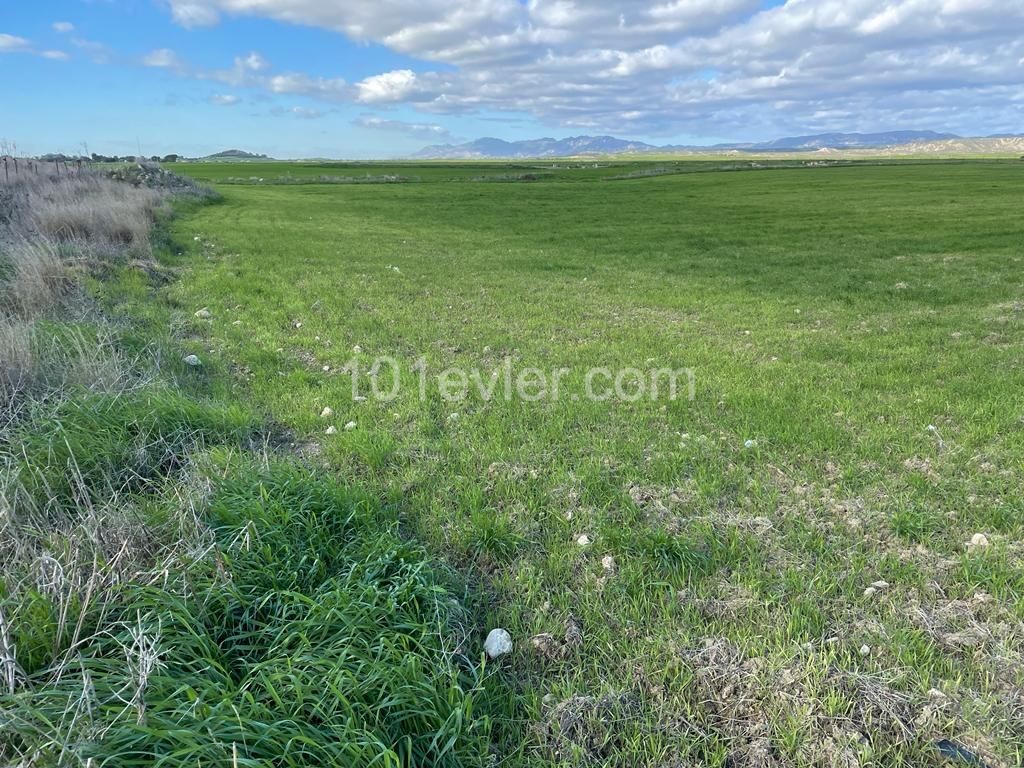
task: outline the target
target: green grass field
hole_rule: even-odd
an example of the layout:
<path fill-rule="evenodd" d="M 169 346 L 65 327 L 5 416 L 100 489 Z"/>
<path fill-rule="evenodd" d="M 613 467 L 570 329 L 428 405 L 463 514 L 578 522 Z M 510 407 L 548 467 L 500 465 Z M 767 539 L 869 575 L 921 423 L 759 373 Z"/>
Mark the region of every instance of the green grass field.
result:
<path fill-rule="evenodd" d="M 217 184 L 224 200 L 181 216 L 174 225 L 181 275 L 162 291 L 175 307 L 175 328 L 205 364 L 199 373 L 280 424 L 302 457 L 394 512 L 402 532 L 464 575 L 475 630 L 464 653 L 476 663 L 489 628 L 507 627 L 516 648 L 488 666 L 483 692 L 499 765 L 826 766 L 946 764 L 941 740 L 954 741 L 994 766 L 1024 763 L 1024 493 L 1024 219 L 1024 162 L 989 161 L 718 172 L 711 166 L 566 163 L 365 165 L 199 164 L 176 169 Z M 566 368 L 559 399 L 443 398 L 436 376 L 444 369 L 499 371 Z M 587 369 L 692 369 L 695 397 L 589 400 L 583 394 Z M 370 396 L 366 371 L 380 355 L 398 362 L 398 396 L 386 402 Z M 394 176 L 418 183 L 312 183 L 324 175 L 345 179 Z M 267 183 L 290 175 L 306 184 Z M 355 392 L 349 364 L 361 372 Z"/>

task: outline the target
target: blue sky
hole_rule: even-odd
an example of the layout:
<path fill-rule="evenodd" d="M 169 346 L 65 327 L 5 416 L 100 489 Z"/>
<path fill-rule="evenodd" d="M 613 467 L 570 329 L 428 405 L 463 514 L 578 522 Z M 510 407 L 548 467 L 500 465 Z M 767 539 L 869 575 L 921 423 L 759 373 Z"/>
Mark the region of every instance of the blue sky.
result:
<path fill-rule="evenodd" d="M 281 157 L 385 157 L 409 154 L 427 144 L 466 140 L 486 135 L 509 139 L 603 133 L 661 143 L 710 143 L 729 140 L 761 140 L 787 134 L 837 130 L 936 129 L 971 135 L 1024 131 L 1024 4 L 1017 0 L 682 0 L 128 0 L 51 0 L 7 5 L 0 20 L 0 76 L 8 86 L 0 126 L 0 136 L 29 154 L 56 151 L 199 155 L 233 146 Z"/>

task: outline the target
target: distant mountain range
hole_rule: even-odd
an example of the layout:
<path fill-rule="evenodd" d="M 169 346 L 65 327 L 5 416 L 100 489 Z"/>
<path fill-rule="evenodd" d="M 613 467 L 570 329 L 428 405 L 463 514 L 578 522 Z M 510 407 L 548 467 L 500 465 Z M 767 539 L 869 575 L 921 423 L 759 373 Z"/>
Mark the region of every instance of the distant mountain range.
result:
<path fill-rule="evenodd" d="M 428 146 L 414 156 L 421 159 L 517 159 L 590 155 L 715 152 L 790 152 L 828 150 L 873 149 L 961 141 L 986 141 L 986 139 L 964 139 L 956 134 L 931 131 L 891 131 L 878 133 L 829 133 L 781 138 L 766 142 L 721 144 L 711 146 L 679 145 L 656 146 L 642 142 L 625 140 L 611 136 L 579 136 L 562 139 L 546 138 L 510 142 L 495 138 L 482 138 L 468 143 Z M 1015 139 L 1020 137 L 1008 134 L 987 138 L 998 139 Z"/>

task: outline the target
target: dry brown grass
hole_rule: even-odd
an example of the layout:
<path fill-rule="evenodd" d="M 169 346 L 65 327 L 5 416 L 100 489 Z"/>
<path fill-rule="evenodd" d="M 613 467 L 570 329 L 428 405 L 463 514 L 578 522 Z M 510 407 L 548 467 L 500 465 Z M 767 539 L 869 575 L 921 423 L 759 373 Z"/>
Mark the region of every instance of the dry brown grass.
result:
<path fill-rule="evenodd" d="M 105 389 L 121 378 L 122 366 L 111 366 L 103 345 L 73 336 L 60 346 L 39 338 L 35 329 L 39 319 L 60 317 L 74 291 L 80 269 L 114 259 L 149 257 L 151 228 L 158 214 L 167 204 L 167 193 L 115 180 L 92 168 L 55 173 L 52 169 L 21 162 L 18 173 L 0 181 L 0 413 L 10 417 L 26 394 L 44 388 L 57 391 L 71 380 Z"/>

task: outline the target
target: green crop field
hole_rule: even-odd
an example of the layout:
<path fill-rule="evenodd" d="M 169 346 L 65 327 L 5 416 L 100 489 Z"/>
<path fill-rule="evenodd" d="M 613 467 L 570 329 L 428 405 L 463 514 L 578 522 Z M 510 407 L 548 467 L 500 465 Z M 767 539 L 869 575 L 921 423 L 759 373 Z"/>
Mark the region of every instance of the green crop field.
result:
<path fill-rule="evenodd" d="M 727 162 L 666 163 L 195 164 L 177 170 L 214 183 L 224 199 L 186 212 L 173 223 L 179 276 L 160 292 L 173 305 L 175 328 L 205 364 L 197 373 L 279 425 L 290 451 L 389 511 L 402 533 L 462 577 L 472 630 L 459 653 L 478 669 L 488 629 L 506 627 L 515 648 L 485 666 L 477 708 L 488 717 L 490 751 L 500 765 L 745 766 L 942 765 L 958 742 L 993 766 L 1024 763 L 1024 287 L 1024 162 L 1002 161 L 754 169 Z M 644 377 L 656 369 L 688 372 L 674 400 Z M 550 385 L 506 396 L 503 383 L 531 368 Z M 606 396 L 617 372 L 628 369 L 620 396 L 590 397 L 595 368 Z"/>

